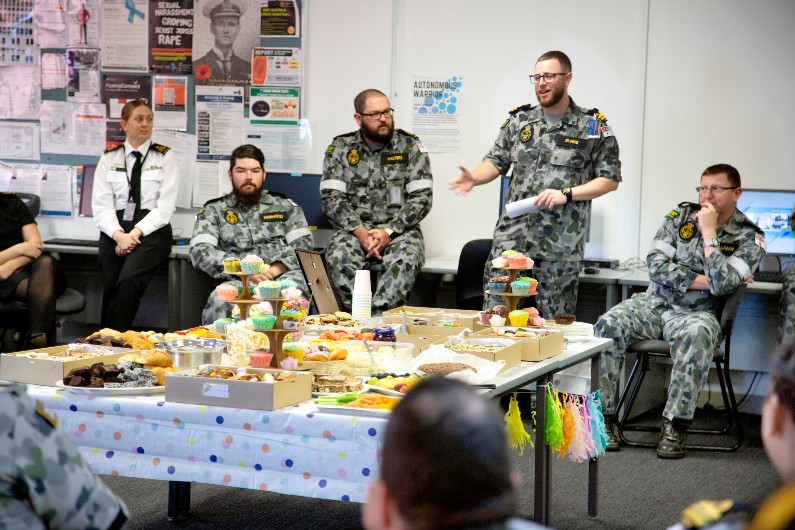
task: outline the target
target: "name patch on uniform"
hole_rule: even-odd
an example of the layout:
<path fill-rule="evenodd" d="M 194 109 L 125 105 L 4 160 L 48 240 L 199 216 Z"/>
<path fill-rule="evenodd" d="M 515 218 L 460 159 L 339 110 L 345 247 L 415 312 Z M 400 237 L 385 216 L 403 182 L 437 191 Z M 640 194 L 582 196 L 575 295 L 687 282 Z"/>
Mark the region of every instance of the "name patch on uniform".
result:
<path fill-rule="evenodd" d="M 332 144 L 328 146 L 325 152 L 325 156 L 329 156 L 334 152 L 335 148 L 336 147 Z"/>
<path fill-rule="evenodd" d="M 359 163 L 360 159 L 360 156 L 357 149 L 353 148 L 348 152 L 347 156 L 347 160 L 351 166 L 355 166 Z"/>
<path fill-rule="evenodd" d="M 556 145 L 563 147 L 567 147 L 579 149 L 586 149 L 586 140 L 582 138 L 571 137 L 569 136 L 558 135 L 555 139 Z"/>
<path fill-rule="evenodd" d="M 408 164 L 408 157 L 406 153 L 381 153 L 381 165 L 398 164 Z"/>
<path fill-rule="evenodd" d="M 261 214 L 261 222 L 274 222 L 283 221 L 287 219 L 287 212 L 274 212 L 272 213 L 265 213 Z"/>
<path fill-rule="evenodd" d="M 532 139 L 533 135 L 533 127 L 529 124 L 523 127 L 519 134 L 519 138 L 522 143 L 526 143 Z"/>
<path fill-rule="evenodd" d="M 227 210 L 224 217 L 227 223 L 231 225 L 234 225 L 238 223 L 238 218 L 234 211 L 230 210 Z"/>
<path fill-rule="evenodd" d="M 682 240 L 687 241 L 693 238 L 695 234 L 695 225 L 692 221 L 688 221 L 681 226 L 679 230 L 679 236 Z"/>
<path fill-rule="evenodd" d="M 110 169 L 113 171 L 126 172 L 126 168 L 123 166 L 112 166 Z"/>
<path fill-rule="evenodd" d="M 737 245 L 733 243 L 720 243 L 719 246 L 719 250 L 726 256 L 730 256 L 734 253 L 737 248 Z"/>

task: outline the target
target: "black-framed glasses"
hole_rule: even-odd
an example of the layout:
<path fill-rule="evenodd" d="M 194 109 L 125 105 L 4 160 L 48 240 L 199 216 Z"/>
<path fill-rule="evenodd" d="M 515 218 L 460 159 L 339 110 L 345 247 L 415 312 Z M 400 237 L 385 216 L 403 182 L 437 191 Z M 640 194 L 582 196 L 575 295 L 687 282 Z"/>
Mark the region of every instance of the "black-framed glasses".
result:
<path fill-rule="evenodd" d="M 364 116 L 374 121 L 380 120 L 382 116 L 386 118 L 390 118 L 393 115 L 394 109 L 390 108 L 384 111 L 368 113 L 360 113 L 361 116 Z"/>
<path fill-rule="evenodd" d="M 727 187 L 719 186 L 699 186 L 694 189 L 700 193 L 706 193 L 708 190 L 714 194 L 720 194 L 727 190 L 733 189 L 737 189 L 739 186 L 725 186 Z"/>
<path fill-rule="evenodd" d="M 542 78 L 546 83 L 551 83 L 555 80 L 556 76 L 565 76 L 570 72 L 564 72 L 562 73 L 546 73 L 542 74 L 530 75 L 529 78 L 532 84 L 539 84 Z"/>

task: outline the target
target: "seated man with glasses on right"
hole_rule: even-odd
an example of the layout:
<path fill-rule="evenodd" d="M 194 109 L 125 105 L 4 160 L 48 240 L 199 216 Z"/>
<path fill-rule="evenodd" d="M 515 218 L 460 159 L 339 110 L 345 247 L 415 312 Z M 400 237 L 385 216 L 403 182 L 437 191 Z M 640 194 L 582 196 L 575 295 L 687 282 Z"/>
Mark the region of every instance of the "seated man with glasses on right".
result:
<path fill-rule="evenodd" d="M 648 289 L 617 305 L 600 317 L 594 328 L 594 336 L 612 338 L 615 343 L 601 355 L 601 378 L 604 415 L 608 422 L 616 414 L 617 388 L 627 346 L 639 340 L 664 338 L 670 345 L 673 364 L 657 454 L 661 458 L 673 459 L 685 457 L 685 433 L 693 418 L 700 392 L 706 381 L 714 351 L 723 339 L 716 311 L 719 300 L 735 291 L 740 285 L 750 281 L 765 252 L 766 245 L 763 231 L 754 224 L 735 206 L 742 192 L 740 176 L 735 168 L 727 164 L 717 164 L 704 169 L 698 188 L 699 204 L 684 202 L 667 214 L 655 237 L 646 259 L 650 281 Z M 609 423 L 607 451 L 619 450 L 619 440 Z"/>

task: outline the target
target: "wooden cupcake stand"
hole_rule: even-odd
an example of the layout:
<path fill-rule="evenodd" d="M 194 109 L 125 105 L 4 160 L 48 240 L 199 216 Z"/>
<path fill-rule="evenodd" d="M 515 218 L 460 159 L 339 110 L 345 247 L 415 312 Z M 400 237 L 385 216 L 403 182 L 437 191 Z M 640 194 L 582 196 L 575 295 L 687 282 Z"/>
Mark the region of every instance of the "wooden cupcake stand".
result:
<path fill-rule="evenodd" d="M 277 318 L 272 329 L 268 330 L 254 330 L 258 333 L 263 333 L 268 337 L 269 351 L 273 355 L 270 366 L 278 369 L 285 356 L 283 350 L 283 340 L 287 334 L 299 331 L 299 329 L 284 329 L 281 314 L 281 309 L 283 305 L 288 300 L 283 298 L 261 299 L 253 299 L 250 294 L 248 289 L 247 280 L 253 274 L 235 273 L 227 273 L 239 276 L 243 284 L 243 288 L 240 295 L 235 300 L 229 301 L 240 309 L 241 320 L 245 320 L 248 316 L 250 306 L 262 302 L 269 302 L 274 310 L 274 314 Z"/>
<path fill-rule="evenodd" d="M 523 268 L 499 267 L 491 267 L 495 269 L 507 271 L 509 278 L 506 288 L 506 292 L 498 293 L 487 290 L 484 292 L 489 295 L 502 297 L 503 298 L 508 309 L 508 313 L 515 310 L 519 300 L 523 298 L 535 296 L 535 292 L 531 294 L 523 295 L 515 294 L 507 291 L 511 289 L 511 283 L 514 282 L 519 272 L 533 269 Z M 507 316 L 505 321 L 508 321 Z"/>

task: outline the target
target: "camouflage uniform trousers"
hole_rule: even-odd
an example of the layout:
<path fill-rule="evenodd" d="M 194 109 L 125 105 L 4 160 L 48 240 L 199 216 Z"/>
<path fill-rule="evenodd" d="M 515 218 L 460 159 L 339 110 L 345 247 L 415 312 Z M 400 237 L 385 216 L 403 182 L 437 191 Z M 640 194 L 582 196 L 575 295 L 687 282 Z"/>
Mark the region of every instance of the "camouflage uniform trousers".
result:
<path fill-rule="evenodd" d="M 534 268 L 526 274 L 538 280 L 537 293 L 535 297 L 536 306 L 542 318 L 551 319 L 555 314 L 562 313 L 574 314 L 576 309 L 578 283 L 581 261 L 568 261 L 538 260 L 534 262 Z M 488 281 L 492 277 L 505 275 L 505 271 L 493 268 L 491 264 L 492 260 L 500 256 L 503 251 L 508 249 L 518 250 L 513 240 L 501 241 L 496 240 L 484 270 L 484 290 L 486 290 Z M 484 299 L 484 309 L 506 303 L 502 297 L 486 295 Z M 519 300 L 519 307 L 529 307 L 528 299 Z M 526 250 L 521 252 L 532 257 Z"/>
<path fill-rule="evenodd" d="M 396 238 L 388 245 L 383 253 L 383 264 L 385 269 L 381 274 L 372 299 L 373 309 L 382 310 L 394 308 L 405 304 L 412 288 L 425 260 L 424 240 L 419 229 L 412 229 Z M 352 293 L 355 277 L 355 271 L 363 269 L 365 262 L 365 253 L 356 237 L 348 232 L 335 231 L 330 240 L 326 250 L 326 256 L 332 280 L 338 289 L 344 310 L 351 311 Z"/>
<path fill-rule="evenodd" d="M 209 297 L 202 313 L 202 323 L 206 325 L 211 325 L 218 319 L 231 317 L 232 311 L 235 306 L 233 303 L 219 300 L 214 289 Z M 298 270 L 294 270 L 286 272 L 277 278 L 276 281 L 289 278 L 298 283 L 297 287 L 301 290 L 305 297 L 309 298 L 310 292 L 306 284 L 302 271 Z M 242 283 L 238 280 L 230 280 L 223 283 L 226 283 L 241 287 Z"/>
<path fill-rule="evenodd" d="M 779 324 L 777 342 L 780 344 L 789 340 L 795 340 L 795 265 L 792 265 L 782 287 L 780 322 Z"/>
<path fill-rule="evenodd" d="M 127 518 L 127 508 L 93 472 L 83 460 L 78 450 L 63 431 L 52 426 L 45 417 L 47 413 L 37 413 L 37 406 L 25 391 L 24 385 L 0 383 L 0 528 L 35 530 L 47 528 L 109 528 L 114 522 L 121 523 Z"/>
<path fill-rule="evenodd" d="M 650 293 L 640 293 L 615 306 L 599 318 L 594 328 L 594 336 L 614 339 L 614 345 L 602 352 L 600 364 L 603 406 L 606 416 L 616 413 L 617 386 L 628 345 L 640 340 L 662 338 L 670 344 L 673 363 L 667 401 L 662 415 L 667 419 L 693 420 L 699 394 L 706 381 L 715 348 L 721 343 L 722 335 L 718 320 L 712 312 L 694 311 L 668 306 L 662 298 Z"/>

